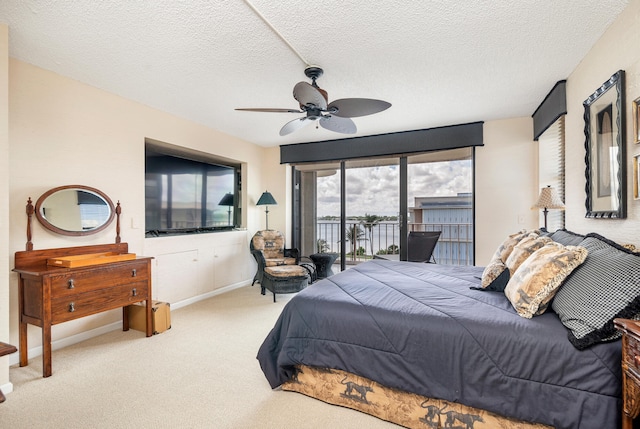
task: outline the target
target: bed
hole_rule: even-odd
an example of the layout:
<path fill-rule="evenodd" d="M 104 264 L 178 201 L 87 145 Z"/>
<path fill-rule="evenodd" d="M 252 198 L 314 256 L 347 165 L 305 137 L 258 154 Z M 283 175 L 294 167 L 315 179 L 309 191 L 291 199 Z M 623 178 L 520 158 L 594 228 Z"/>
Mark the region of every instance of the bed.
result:
<path fill-rule="evenodd" d="M 625 305 L 606 316 L 611 320 L 584 333 L 577 328 L 569 329 L 562 310 L 563 297 L 556 297 L 559 303 L 541 302 L 542 313 L 526 319 L 520 315 L 504 291 L 492 291 L 482 286 L 487 267 L 466 267 L 380 260 L 372 260 L 311 285 L 288 302 L 278 320 L 258 351 L 258 360 L 271 387 L 296 391 L 332 403 L 364 411 L 406 427 L 426 428 L 459 427 L 466 429 L 540 427 L 601 429 L 619 427 L 621 408 L 621 345 L 612 323 L 613 317 L 628 316 L 634 305 Z M 591 270 L 600 268 L 599 248 L 606 244 L 607 257 L 620 258 L 618 254 L 611 255 L 611 248 L 629 257 L 637 270 L 640 255 L 593 234 L 574 239 L 589 249 L 590 256 L 564 277 L 583 287 L 578 271 L 585 266 L 583 275 L 592 276 Z M 569 292 L 570 302 L 575 302 L 576 292 L 571 285 L 563 285 Z M 637 272 L 632 274 L 633 287 L 639 283 Z"/>

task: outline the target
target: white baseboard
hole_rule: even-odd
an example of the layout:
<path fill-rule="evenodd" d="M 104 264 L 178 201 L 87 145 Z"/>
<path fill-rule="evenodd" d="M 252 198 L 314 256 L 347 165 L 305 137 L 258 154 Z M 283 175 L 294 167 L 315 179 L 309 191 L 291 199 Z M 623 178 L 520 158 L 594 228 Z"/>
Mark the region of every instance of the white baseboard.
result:
<path fill-rule="evenodd" d="M 200 301 L 219 295 L 223 293 L 229 292 L 235 289 L 246 286 L 249 284 L 246 280 L 238 283 L 227 286 L 208 292 L 204 294 L 189 298 L 175 303 L 171 303 L 171 308 L 176 309 L 187 306 Z"/>
<path fill-rule="evenodd" d="M 52 350 L 60 349 L 86 340 L 118 329 L 122 329 L 122 322 L 118 321 L 101 327 L 86 331 L 58 340 L 52 342 Z M 30 359 L 42 355 L 43 349 L 42 345 L 28 349 L 28 355 Z M 14 353 L 9 358 L 10 365 L 14 365 L 19 363 L 19 353 Z"/>
<path fill-rule="evenodd" d="M 2 385 L 0 385 L 0 389 L 2 392 L 2 393 L 6 395 L 12 392 L 13 390 L 13 384 L 10 382 L 7 383 Z"/>
<path fill-rule="evenodd" d="M 107 325 L 54 341 L 52 343 L 52 350 L 60 349 L 118 329 L 122 329 L 122 322 L 118 321 Z M 197 296 L 171 304 L 171 309 L 176 309 L 187 306 L 192 304 L 233 290 L 250 284 L 246 281 L 234 284 Z M 28 355 L 30 359 L 34 357 L 41 356 L 43 351 L 42 345 L 28 349 Z M 9 365 L 15 365 L 19 363 L 19 353 L 15 353 L 9 356 Z M 0 387 L 5 394 L 13 390 L 13 384 L 9 383 Z"/>

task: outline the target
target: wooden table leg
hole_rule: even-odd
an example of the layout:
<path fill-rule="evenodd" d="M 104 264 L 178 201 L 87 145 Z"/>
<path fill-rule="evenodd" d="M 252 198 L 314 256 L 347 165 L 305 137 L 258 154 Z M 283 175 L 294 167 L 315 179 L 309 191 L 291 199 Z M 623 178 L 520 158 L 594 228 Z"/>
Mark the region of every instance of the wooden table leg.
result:
<path fill-rule="evenodd" d="M 20 275 L 19 282 L 19 313 L 20 317 L 19 326 L 19 359 L 20 367 L 28 366 L 27 323 L 23 321 L 24 307 L 24 279 Z"/>
<path fill-rule="evenodd" d="M 20 367 L 28 366 L 28 353 L 27 328 L 27 324 L 21 321 L 19 325 L 19 361 Z"/>
<path fill-rule="evenodd" d="M 123 331 L 127 331 L 130 329 L 129 322 L 129 306 L 126 306 L 122 307 L 123 327 Z"/>
<path fill-rule="evenodd" d="M 146 305 L 146 337 L 151 337 L 153 334 L 152 313 L 152 309 L 153 305 L 151 297 L 149 296 L 145 303 Z"/>
<path fill-rule="evenodd" d="M 44 324 L 42 328 L 42 343 L 43 351 L 42 355 L 43 363 L 43 377 L 48 377 L 52 375 L 52 363 L 51 326 L 50 324 Z"/>

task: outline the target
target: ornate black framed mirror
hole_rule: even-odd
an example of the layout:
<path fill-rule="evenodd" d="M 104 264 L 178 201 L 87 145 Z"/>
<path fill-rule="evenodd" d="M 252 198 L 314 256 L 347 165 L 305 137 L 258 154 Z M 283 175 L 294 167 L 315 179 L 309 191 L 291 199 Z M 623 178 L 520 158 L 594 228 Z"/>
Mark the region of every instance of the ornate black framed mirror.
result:
<path fill-rule="evenodd" d="M 624 81 L 624 70 L 617 72 L 590 96 L 583 103 L 585 111 L 584 118 L 586 177 L 586 218 L 626 218 L 626 178 Z"/>
<path fill-rule="evenodd" d="M 116 208 L 110 198 L 104 193 L 97 189 L 81 185 L 68 185 L 54 188 L 44 193 L 37 201 L 35 207 L 35 214 L 40 223 L 47 229 L 62 235 L 79 236 L 94 234 L 106 228 L 114 219 L 116 212 Z"/>

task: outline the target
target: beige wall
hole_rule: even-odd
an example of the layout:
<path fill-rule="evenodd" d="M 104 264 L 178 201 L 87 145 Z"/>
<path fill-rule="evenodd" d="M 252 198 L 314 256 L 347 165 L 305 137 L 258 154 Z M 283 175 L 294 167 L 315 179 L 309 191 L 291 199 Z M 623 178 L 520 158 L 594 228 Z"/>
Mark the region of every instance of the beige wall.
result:
<path fill-rule="evenodd" d="M 263 168 L 265 172 L 265 178 L 262 184 L 262 188 L 256 190 L 256 192 L 250 195 L 249 205 L 254 206 L 264 191 L 269 191 L 277 202 L 276 206 L 269 206 L 269 229 L 273 229 L 281 231 L 288 231 L 291 224 L 290 187 L 287 179 L 290 166 L 280 164 L 280 147 L 264 148 Z M 261 206 L 253 213 L 255 224 L 260 230 L 266 228 L 265 207 Z M 286 234 L 286 240 L 291 238 Z"/>
<path fill-rule="evenodd" d="M 580 233 L 597 232 L 616 241 L 640 245 L 640 229 L 637 224 L 640 219 L 640 201 L 633 200 L 632 189 L 632 157 L 640 153 L 640 146 L 633 143 L 633 130 L 631 110 L 631 102 L 640 96 L 640 50 L 637 45 L 640 38 L 640 0 L 632 0 L 627 8 L 611 26 L 567 79 L 566 156 L 567 179 L 566 184 L 566 228 Z M 626 78 L 626 108 L 627 190 L 627 218 L 622 220 L 598 219 L 585 219 L 585 163 L 583 101 L 587 98 L 613 74 L 620 69 L 625 70 Z"/>
<path fill-rule="evenodd" d="M 530 229 L 538 226 L 538 212 L 531 209 L 537 196 L 537 146 L 532 140 L 532 117 L 526 117 L 485 122 L 483 128 L 484 146 L 476 148 L 475 180 L 476 216 L 476 265 L 484 266 L 488 263 L 496 249 L 507 235 L 524 228 Z"/>
<path fill-rule="evenodd" d="M 0 24 L 0 202 L 0 237 L 8 237 L 10 229 L 9 224 L 9 208 L 7 203 L 9 199 L 9 171 L 8 110 L 9 103 L 8 94 L 8 81 L 9 77 L 8 62 L 8 29 L 6 25 Z M 10 342 L 9 325 L 9 259 L 9 241 L 3 238 L 0 242 L 0 342 Z M 9 382 L 9 356 L 0 358 L 0 389 L 6 393 L 12 391 L 12 386 Z"/>
<path fill-rule="evenodd" d="M 158 272 L 178 272 L 186 254 L 194 268 L 188 272 L 193 282 L 200 281 L 205 286 L 193 288 L 186 295 L 167 289 L 167 282 L 152 294 L 155 299 L 173 301 L 174 296 L 183 301 L 227 287 L 245 284 L 253 278 L 255 265 L 248 251 L 248 237 L 262 227 L 264 213 L 254 206 L 266 184 L 283 205 L 273 214 L 273 219 L 285 213 L 286 191 L 282 169 L 278 162 L 279 152 L 248 143 L 203 126 L 173 116 L 8 57 L 6 34 L 0 35 L 0 79 L 8 77 L 1 68 L 3 57 L 8 66 L 9 115 L 0 98 L 0 150 L 9 156 L 1 156 L 0 174 L 11 178 L 8 188 L 0 187 L 0 192 L 10 204 L 0 209 L 0 224 L 9 238 L 7 246 L 2 247 L 0 294 L 10 298 L 0 300 L 0 316 L 10 324 L 0 323 L 0 334 L 5 341 L 18 343 L 18 316 L 17 275 L 8 271 L 13 265 L 13 253 L 24 249 L 26 238 L 25 202 L 29 196 L 34 201 L 48 189 L 61 185 L 81 184 L 100 189 L 122 205 L 121 236 L 133 253 L 154 257 L 154 283 Z M 196 237 L 144 238 L 144 147 L 145 137 L 242 162 L 244 176 L 242 202 L 245 231 L 205 234 Z M 116 310 L 54 326 L 52 334 L 55 349 L 101 331 L 118 327 L 122 312 Z M 115 224 L 99 233 L 85 237 L 65 237 L 50 232 L 35 222 L 33 230 L 34 249 L 114 242 Z M 29 346 L 31 358 L 40 353 L 40 329 L 29 325 Z M 0 386 L 7 378 L 7 365 L 0 366 Z M 8 116 L 10 145 L 2 132 Z M 184 288 L 184 281 L 171 283 L 168 287 Z M 17 354 L 10 360 L 17 363 Z"/>

